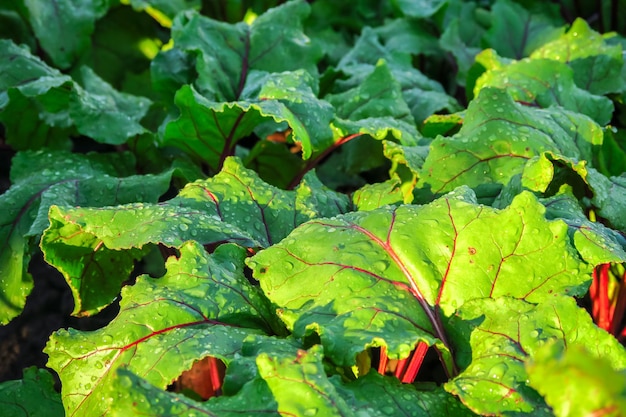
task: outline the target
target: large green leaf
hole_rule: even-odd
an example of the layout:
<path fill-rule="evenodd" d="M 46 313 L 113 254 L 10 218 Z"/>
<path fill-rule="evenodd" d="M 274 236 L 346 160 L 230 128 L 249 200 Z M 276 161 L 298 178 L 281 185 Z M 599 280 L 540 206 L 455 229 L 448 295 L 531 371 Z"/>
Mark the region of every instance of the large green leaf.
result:
<path fill-rule="evenodd" d="M 241 100 L 244 86 L 251 70 L 278 72 L 302 69 L 312 74 L 317 74 L 316 63 L 320 56 L 319 52 L 302 31 L 302 21 L 309 13 L 309 5 L 303 1 L 292 1 L 262 14 L 249 25 L 245 23 L 229 24 L 213 20 L 202 16 L 195 12 L 188 11 L 178 16 L 174 21 L 172 29 L 172 37 L 176 48 L 197 55 L 196 65 L 198 77 L 195 84 L 199 91 L 210 100 L 227 102 Z"/>
<path fill-rule="evenodd" d="M 67 415 L 88 416 L 105 414 L 112 408 L 117 388 L 114 384 L 117 369 L 124 367 L 145 379 L 160 389 L 164 389 L 196 361 L 210 355 L 228 363 L 240 348 L 245 337 L 252 333 L 272 332 L 274 325 L 270 305 L 257 288 L 250 285 L 243 273 L 244 249 L 233 245 L 223 245 L 210 257 L 199 243 L 190 242 L 180 247 L 180 258 L 168 258 L 166 275 L 158 279 L 141 275 L 134 286 L 123 288 L 119 314 L 109 325 L 96 331 L 86 332 L 71 329 L 58 331 L 51 337 L 45 350 L 49 357 L 48 365 L 58 373 L 62 383 L 62 399 Z"/>
<path fill-rule="evenodd" d="M 542 362 L 549 360 L 539 351 L 548 341 L 556 340 L 570 348 L 585 348 L 593 358 L 606 358 L 613 369 L 623 369 L 626 364 L 626 351 L 615 338 L 596 326 L 587 312 L 577 306 L 575 300 L 569 297 L 556 296 L 545 299 L 542 303 L 534 304 L 522 300 L 507 297 L 473 300 L 464 305 L 450 323 L 452 343 L 455 347 L 457 363 L 463 370 L 458 376 L 445 385 L 446 389 L 459 397 L 470 408 L 480 414 L 510 413 L 521 412 L 537 415 L 551 415 L 543 399 L 528 383 L 529 376 L 525 367 L 525 361 L 539 355 Z M 577 386 L 579 382 L 575 379 L 561 379 L 560 383 L 564 388 Z"/>
<path fill-rule="evenodd" d="M 89 45 L 91 35 L 94 29 L 95 21 L 106 13 L 113 1 L 109 0 L 94 1 L 88 0 L 23 0 L 28 10 L 30 23 L 41 46 L 57 67 L 66 69 L 72 66 Z"/>
<path fill-rule="evenodd" d="M 280 307 L 279 314 L 295 335 L 301 337 L 312 331 L 319 333 L 327 355 L 340 365 L 353 365 L 357 354 L 369 346 L 387 346 L 389 357 L 406 357 L 419 340 L 436 346 L 448 362 L 450 347 L 441 318 L 451 315 L 468 300 L 485 297 L 511 296 L 537 303 L 553 293 L 584 294 L 589 280 L 588 269 L 578 258 L 569 244 L 566 225 L 561 221 L 547 222 L 543 216 L 544 209 L 530 193 L 521 193 L 507 209 L 497 210 L 476 204 L 472 192 L 465 188 L 425 206 L 386 207 L 372 211 L 351 213 L 330 219 L 313 220 L 297 228 L 283 241 L 258 253 L 249 262 L 266 295 Z"/>
<path fill-rule="evenodd" d="M 430 189 L 435 193 L 449 191 L 460 185 L 468 185 L 472 187 L 490 183 L 507 184 L 513 176 L 520 173 L 528 160 L 542 152 L 549 151 L 575 159 L 590 159 L 592 154 L 592 146 L 602 143 L 602 129 L 586 116 L 554 107 L 538 109 L 515 103 L 507 91 L 494 88 L 484 88 L 469 106 L 461 129 L 458 134 L 451 137 L 439 137 L 432 142 L 431 149 L 422 170 L 419 186 Z"/>
<path fill-rule="evenodd" d="M 12 187 L 0 196 L 0 203 L 4 209 L 0 213 L 0 323 L 4 324 L 20 313 L 32 288 L 32 279 L 27 272 L 33 243 L 48 226 L 48 210 L 53 204 L 75 206 L 101 206 L 121 204 L 133 201 L 155 202 L 168 189 L 173 169 L 157 175 L 133 175 L 133 158 L 129 153 L 119 154 L 78 154 L 58 151 L 52 152 L 20 152 L 13 158 L 11 171 Z"/>
<path fill-rule="evenodd" d="M 2 404 L 3 416 L 8 417 L 60 417 L 65 416 L 59 393 L 54 390 L 54 381 L 52 375 L 46 370 L 31 367 L 24 370 L 23 380 L 7 381 L 0 384 L 0 404 Z"/>
<path fill-rule="evenodd" d="M 46 260 L 62 272 L 73 291 L 75 303 L 74 314 L 91 314 L 100 310 L 113 301 L 118 294 L 121 283 L 128 278 L 135 259 L 142 256 L 150 243 L 179 248 L 185 241 L 194 240 L 205 245 L 215 245 L 225 242 L 234 242 L 247 247 L 267 247 L 281 240 L 300 224 L 313 218 L 338 214 L 347 210 L 349 202 L 346 197 L 328 190 L 312 175 L 307 176 L 295 191 L 285 191 L 264 183 L 255 173 L 244 168 L 239 160 L 229 157 L 220 173 L 212 178 L 191 183 L 181 190 L 178 196 L 166 202 L 158 204 L 137 203 L 101 208 L 82 208 L 52 207 L 50 211 L 50 226 L 44 233 L 41 244 Z"/>
<path fill-rule="evenodd" d="M 530 385 L 540 392 L 554 411 L 555 415 L 560 417 L 573 416 L 608 415 L 617 416 L 626 414 L 626 375 L 623 370 L 616 371 L 605 357 L 591 354 L 585 349 L 579 346 L 569 346 L 565 348 L 561 343 L 553 342 L 541 348 L 527 364 L 527 369 Z M 568 381 L 567 385 L 562 383 Z"/>

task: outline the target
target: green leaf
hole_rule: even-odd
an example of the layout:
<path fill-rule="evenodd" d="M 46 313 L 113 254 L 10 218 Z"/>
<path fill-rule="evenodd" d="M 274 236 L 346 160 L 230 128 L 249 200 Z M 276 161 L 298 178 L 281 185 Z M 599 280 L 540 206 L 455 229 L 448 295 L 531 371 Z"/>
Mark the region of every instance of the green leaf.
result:
<path fill-rule="evenodd" d="M 219 169 L 225 156 L 234 154 L 235 146 L 239 140 L 250 135 L 261 123 L 270 120 L 277 122 L 286 122 L 292 130 L 292 137 L 294 141 L 302 144 L 304 159 L 308 159 L 313 152 L 322 151 L 333 144 L 333 134 L 328 124 L 334 115 L 330 104 L 316 98 L 313 90 L 315 80 L 303 70 L 278 74 L 262 75 L 263 85 L 258 93 L 251 100 L 223 103 L 209 101 L 191 87 L 183 86 L 176 95 L 176 104 L 181 111 L 180 117 L 166 126 L 163 144 L 175 146 L 196 155 L 214 169 Z"/>
<path fill-rule="evenodd" d="M 389 31 L 398 29 L 394 24 L 399 23 L 404 27 L 411 26 L 420 27 L 410 22 L 390 22 L 385 28 L 373 29 L 366 27 L 352 49 L 344 56 L 338 65 L 337 69 L 350 78 L 335 81 L 334 93 L 341 93 L 351 89 L 359 94 L 358 88 L 371 77 L 377 65 L 384 61 L 390 72 L 393 79 L 392 83 L 399 83 L 404 101 L 408 106 L 413 117 L 413 123 L 420 123 L 436 111 L 444 111 L 453 112 L 460 109 L 455 99 L 448 95 L 440 83 L 426 76 L 412 66 L 410 53 L 415 52 L 408 48 L 416 47 L 413 38 L 408 39 L 402 38 L 396 39 L 390 35 Z M 380 97 L 374 92 L 364 99 L 369 102 L 387 97 Z M 394 105 L 400 109 L 398 117 L 404 118 L 404 103 L 399 103 Z M 383 76 L 379 76 L 380 81 L 387 83 Z M 386 113 L 384 109 L 378 112 L 382 115 Z M 389 107 L 388 103 L 382 107 Z"/>
<path fill-rule="evenodd" d="M 400 10 L 403 14 L 411 17 L 424 18 L 432 16 L 448 2 L 448 0 L 423 0 L 418 2 L 407 0 L 394 0 L 393 2 L 394 6 Z"/>
<path fill-rule="evenodd" d="M 61 112 L 66 115 L 64 110 L 67 106 L 70 91 L 73 85 L 70 77 L 62 74 L 57 70 L 48 66 L 38 58 L 32 55 L 28 49 L 0 38 L 0 53 L 8 59 L 0 62 L 0 120 L 5 126 L 7 143 L 17 150 L 38 149 L 45 146 L 58 149 L 67 149 L 69 145 L 68 136 L 71 123 L 61 117 L 56 117 L 54 113 Z"/>
<path fill-rule="evenodd" d="M 165 33 L 164 29 L 155 24 L 153 19 L 146 14 L 136 12 L 130 7 L 113 7 L 103 18 L 98 20 L 88 48 L 74 67 L 88 66 L 100 77 L 115 88 L 130 93 L 152 98 L 156 95 L 147 72 L 152 60 L 162 47 Z M 137 84 L 132 85 L 133 79 L 146 84 L 141 88 L 137 88 Z M 77 75 L 74 69 L 71 74 Z"/>
<path fill-rule="evenodd" d="M 400 180 L 396 177 L 385 182 L 374 184 L 368 184 L 355 191 L 353 198 L 353 202 L 359 211 L 366 211 L 376 209 L 388 205 L 398 205 L 404 203 L 410 203 L 410 201 L 405 201 L 405 198 L 412 200 L 412 194 L 405 196 L 401 187 Z"/>
<path fill-rule="evenodd" d="M 547 222 L 543 217 L 543 207 L 528 193 L 520 194 L 507 209 L 497 210 L 475 204 L 473 192 L 465 188 L 425 206 L 387 207 L 371 211 L 350 213 L 330 219 L 313 220 L 297 228 L 283 241 L 256 254 L 249 263 L 265 294 L 280 307 L 279 314 L 296 336 L 301 337 L 311 332 L 319 333 L 327 355 L 340 365 L 353 365 L 357 354 L 369 346 L 387 346 L 389 357 L 406 357 L 418 340 L 436 345 L 445 358 L 449 344 L 441 322 L 441 314 L 448 316 L 472 298 L 512 296 L 538 302 L 555 292 L 583 295 L 589 278 L 579 271 L 588 269 L 576 256 L 569 244 L 566 225 L 561 222 Z M 519 270 L 524 270 L 524 279 L 520 281 Z"/>
<path fill-rule="evenodd" d="M 599 414 L 617 416 L 626 414 L 626 374 L 622 371 L 616 371 L 604 357 L 598 357 L 591 354 L 585 349 L 579 346 L 565 346 L 555 342 L 542 347 L 526 365 L 531 386 L 540 392 L 554 411 L 556 416 L 586 416 Z M 567 385 L 562 383 L 568 381 Z"/>
<path fill-rule="evenodd" d="M 135 10 L 144 11 L 150 15 L 162 25 L 166 27 L 171 27 L 172 19 L 180 12 L 191 9 L 199 10 L 201 8 L 202 4 L 201 0 L 122 0 L 122 3 L 130 3 Z"/>
<path fill-rule="evenodd" d="M 281 415 L 278 411 L 276 402 L 272 398 L 266 383 L 260 378 L 246 384 L 236 396 L 225 396 L 213 397 L 209 401 L 201 403 L 181 394 L 177 394 L 158 388 L 124 368 L 120 368 L 117 378 L 113 381 L 115 389 L 112 393 L 114 397 L 110 411 L 111 416 L 127 417 L 132 416 L 150 416 L 157 417 L 173 415 L 182 415 L 190 417 L 213 415 L 217 415 L 225 417 L 253 417 L 258 415 L 279 417 Z"/>
<path fill-rule="evenodd" d="M 482 49 L 481 41 L 485 31 L 483 24 L 479 21 L 478 17 L 481 11 L 474 2 L 450 2 L 446 11 L 446 25 L 440 29 L 442 32 L 439 38 L 439 44 L 442 49 L 450 53 L 454 56 L 458 69 L 456 75 L 456 81 L 459 85 L 464 86 L 468 77 L 468 72 L 475 61 L 475 57 Z"/>
<path fill-rule="evenodd" d="M 424 164 L 418 186 L 430 188 L 435 194 L 451 190 L 460 185 L 478 186 L 482 184 L 507 184 L 513 176 L 520 173 L 528 160 L 542 152 L 549 151 L 574 159 L 590 159 L 592 146 L 602 142 L 602 129 L 586 116 L 557 108 L 537 109 L 523 106 L 514 102 L 511 96 L 504 90 L 492 88 L 481 89 L 479 96 L 470 103 L 461 130 L 453 137 L 439 137 L 433 141 L 430 152 Z"/>
<path fill-rule="evenodd" d="M 594 94 L 603 94 L 620 92 L 624 91 L 625 84 L 621 74 L 623 66 L 622 49 L 619 44 L 609 44 L 606 40 L 612 36 L 610 33 L 603 35 L 592 30 L 587 22 L 578 17 L 573 23 L 568 32 L 557 39 L 542 46 L 531 54 L 531 58 L 546 58 L 566 63 L 573 69 L 575 82 L 578 87 L 583 88 Z"/>
<path fill-rule="evenodd" d="M 601 173 L 607 176 L 618 176 L 623 172 L 626 165 L 626 131 L 620 129 L 608 128 L 604 130 L 604 139 L 601 148 L 597 150 L 593 160 L 593 166 Z"/>
<path fill-rule="evenodd" d="M 624 214 L 626 211 L 626 174 L 623 173 L 619 176 L 613 176 L 609 178 L 599 173 L 591 167 L 588 171 L 588 175 L 587 179 L 593 194 L 591 202 L 593 206 L 598 208 L 598 214 L 609 221 L 614 228 L 626 233 L 626 218 Z"/>
<path fill-rule="evenodd" d="M 483 62 L 487 70 L 476 82 L 473 93 L 477 95 L 482 88 L 491 87 L 506 88 L 516 101 L 531 104 L 535 104 L 543 108 L 547 108 L 551 106 L 560 106 L 567 110 L 584 114 L 590 117 L 600 125 L 606 125 L 611 119 L 614 108 L 613 103 L 606 97 L 594 95 L 576 86 L 574 82 L 574 72 L 566 64 L 547 59 L 527 59 L 507 63 L 494 56 L 493 50 L 485 50 L 478 55 L 477 61 Z M 489 63 L 494 66 L 489 68 Z"/>
<path fill-rule="evenodd" d="M 84 89 L 77 88 L 69 104 L 69 112 L 79 132 L 94 139 L 99 142 L 116 145 L 123 144 L 131 137 L 146 132 L 139 122 L 147 112 L 151 103 L 148 99 L 118 92 L 100 78 L 89 67 L 81 67 L 80 72 Z"/>
<path fill-rule="evenodd" d="M 400 383 L 397 378 L 383 376 L 371 370 L 367 375 L 345 385 L 337 383 L 337 379 L 333 379 L 340 390 L 345 391 L 344 398 L 355 397 L 349 400 L 350 409 L 357 411 L 374 409 L 384 416 L 391 416 L 402 415 L 418 417 L 437 416 L 474 416 L 475 414 L 465 407 L 458 399 L 446 392 L 441 387 L 419 386 L 417 390 L 413 385 Z"/>
<path fill-rule="evenodd" d="M 336 109 L 337 119 L 332 123 L 338 131 L 337 136 L 345 136 L 357 132 L 367 134 L 377 139 L 385 139 L 389 133 L 403 144 L 408 145 L 415 144 L 419 134 L 416 129 L 412 115 L 402 95 L 401 87 L 384 61 L 379 62 L 361 84 L 345 92 L 325 97 Z"/>
<path fill-rule="evenodd" d="M 89 67 L 81 67 L 79 71 L 83 87 L 69 77 L 48 66 L 27 50 L 12 43 L 0 40 L 0 51 L 7 53 L 12 63 L 5 68 L 0 67 L 0 109 L 5 108 L 0 115 L 0 120 L 7 125 L 9 143 L 16 149 L 37 149 L 45 147 L 65 149 L 69 147 L 68 136 L 73 132 L 70 128 L 75 127 L 78 133 L 91 137 L 98 142 L 117 145 L 125 143 L 129 138 L 146 131 L 139 123 L 147 112 L 151 102 L 147 99 L 118 92 L 100 78 Z"/>
<path fill-rule="evenodd" d="M 224 242 L 234 242 L 247 247 L 265 247 L 281 240 L 298 225 L 315 217 L 335 215 L 347 210 L 348 199 L 327 189 L 312 175 L 307 176 L 295 191 L 284 191 L 264 183 L 254 172 L 245 169 L 236 158 L 228 158 L 220 174 L 208 179 L 188 184 L 175 198 L 160 204 L 136 203 L 103 208 L 71 208 L 53 207 L 50 211 L 50 226 L 44 233 L 41 244 L 45 259 L 63 273 L 74 294 L 75 307 L 73 314 L 91 314 L 100 310 L 113 301 L 118 294 L 121 283 L 127 279 L 134 266 L 134 260 L 146 253 L 148 243 L 179 247 L 186 241 L 193 240 L 205 245 L 217 245 Z"/>
<path fill-rule="evenodd" d="M 52 375 L 47 370 L 30 367 L 24 370 L 24 376 L 22 380 L 6 381 L 0 384 L 0 402 L 3 408 L 3 416 L 8 417 L 21 417 L 25 416 L 34 417 L 61 417 L 65 415 L 63 409 L 60 396 L 54 389 L 54 381 Z"/>
<path fill-rule="evenodd" d="M 317 74 L 316 63 L 320 56 L 319 52 L 302 31 L 302 20 L 309 14 L 310 8 L 305 1 L 293 1 L 268 11 L 256 18 L 251 25 L 245 23 L 229 24 L 212 20 L 190 11 L 180 14 L 174 21 L 172 28 L 172 37 L 175 47 L 197 55 L 196 65 L 198 76 L 195 84 L 199 91 L 209 99 L 217 101 L 240 101 L 246 80 L 252 70 L 272 72 L 291 71 L 301 69 L 311 74 Z"/>
<path fill-rule="evenodd" d="M 258 290 L 250 285 L 243 274 L 244 249 L 231 245 L 220 246 L 212 256 L 207 255 L 203 247 L 194 241 L 180 247 L 180 258 L 168 258 L 166 275 L 158 279 L 140 276 L 134 286 L 123 288 L 119 314 L 110 324 L 99 330 L 88 332 L 71 329 L 58 331 L 51 337 L 45 350 L 49 357 L 48 366 L 55 370 L 61 378 L 63 404 L 68 415 L 82 416 L 101 415 L 112 407 L 116 370 L 123 366 L 162 390 L 197 360 L 209 355 L 228 363 L 240 348 L 244 338 L 249 334 L 272 330 L 272 312 L 269 304 Z M 206 294 L 211 294 L 211 302 L 207 302 Z"/>
<path fill-rule="evenodd" d="M 507 297 L 473 300 L 463 306 L 449 325 L 452 330 L 452 340 L 455 345 L 457 362 L 464 371 L 445 385 L 446 390 L 460 397 L 464 404 L 479 414 L 509 413 L 522 412 L 534 415 L 552 415 L 541 396 L 527 383 L 529 376 L 525 368 L 525 361 L 541 354 L 542 347 L 554 339 L 572 348 L 582 347 L 588 350 L 593 358 L 608 358 L 613 369 L 622 369 L 626 363 L 626 352 L 616 339 L 596 326 L 587 312 L 577 306 L 573 298 L 556 296 L 545 300 L 537 305 Z M 580 382 L 575 379 L 560 379 L 560 385 L 565 389 L 575 386 Z"/>
<path fill-rule="evenodd" d="M 551 219 L 561 219 L 567 223 L 575 246 L 583 260 L 594 266 L 606 263 L 619 263 L 626 262 L 626 239 L 616 231 L 603 225 L 602 223 L 589 221 L 578 201 L 573 195 L 563 193 L 541 201 L 546 207 L 546 218 Z"/>
<path fill-rule="evenodd" d="M 497 50 L 499 54 L 505 57 L 519 59 L 527 56 L 538 47 L 557 38 L 563 33 L 563 29 L 555 27 L 547 15 L 543 14 L 532 14 L 521 5 L 510 0 L 497 0 L 491 9 L 492 26 L 487 31 L 483 38 L 491 48 Z"/>
<path fill-rule="evenodd" d="M 155 202 L 168 189 L 173 170 L 156 175 L 132 176 L 133 159 L 130 154 L 90 154 L 84 155 L 66 152 L 38 152 L 19 152 L 13 159 L 11 173 L 12 187 L 0 196 L 0 202 L 5 209 L 0 214 L 0 297 L 0 323 L 4 324 L 20 313 L 32 288 L 32 279 L 27 271 L 31 253 L 31 240 L 37 239 L 48 225 L 48 209 L 53 205 L 81 205 L 102 206 L 126 203 L 130 201 L 142 201 Z"/>
<path fill-rule="evenodd" d="M 30 23 L 41 46 L 51 59 L 55 65 L 63 69 L 67 69 L 72 66 L 89 45 L 90 37 L 93 33 L 95 21 L 106 13 L 113 1 L 107 0 L 95 2 L 86 0 L 56 0 L 52 1 L 40 0 L 23 0 L 28 10 Z"/>

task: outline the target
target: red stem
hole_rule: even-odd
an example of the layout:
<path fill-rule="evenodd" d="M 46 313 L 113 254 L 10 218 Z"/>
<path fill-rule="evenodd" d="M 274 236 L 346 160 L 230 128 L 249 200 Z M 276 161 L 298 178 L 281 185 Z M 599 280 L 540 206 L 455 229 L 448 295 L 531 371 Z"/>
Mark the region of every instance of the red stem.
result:
<path fill-rule="evenodd" d="M 404 358 L 406 359 L 399 359 L 394 374 L 398 379 L 402 379 L 403 372 L 406 367 L 409 358 Z"/>
<path fill-rule="evenodd" d="M 357 133 L 340 138 L 329 147 L 323 151 L 318 155 L 310 159 L 302 170 L 296 174 L 286 188 L 290 190 L 294 188 L 298 185 L 305 174 L 319 164 L 322 159 L 324 158 L 334 150 L 351 140 L 362 135 L 362 133 Z"/>
<path fill-rule="evenodd" d="M 425 356 L 429 348 L 428 344 L 423 342 L 419 342 L 411 357 L 410 361 L 406 370 L 400 382 L 407 383 L 412 383 L 415 379 L 423 362 Z"/>
<path fill-rule="evenodd" d="M 221 372 L 221 363 L 217 358 L 213 357 L 209 357 L 209 375 L 211 386 L 215 396 L 221 395 L 221 389 L 223 378 Z"/>
<path fill-rule="evenodd" d="M 619 327 L 621 325 L 624 314 L 626 310 L 626 270 L 622 277 L 618 294 L 616 302 L 614 304 L 613 314 L 611 316 L 611 326 L 610 330 L 613 335 L 617 336 L 620 330 Z"/>
<path fill-rule="evenodd" d="M 609 276 L 608 271 L 611 264 L 602 264 L 600 267 L 599 279 L 598 308 L 599 309 L 598 326 L 607 331 L 611 331 L 611 324 L 609 316 L 610 308 L 610 302 L 608 292 L 608 286 Z"/>
<path fill-rule="evenodd" d="M 377 370 L 380 374 L 385 375 L 388 361 L 387 349 L 385 345 L 380 348 L 380 357 Z"/>
<path fill-rule="evenodd" d="M 589 289 L 589 293 L 591 301 L 592 307 L 592 316 L 595 322 L 598 323 L 598 312 L 599 308 L 598 301 L 597 296 L 598 298 L 598 268 L 600 267 L 595 267 L 592 272 L 592 282 Z"/>

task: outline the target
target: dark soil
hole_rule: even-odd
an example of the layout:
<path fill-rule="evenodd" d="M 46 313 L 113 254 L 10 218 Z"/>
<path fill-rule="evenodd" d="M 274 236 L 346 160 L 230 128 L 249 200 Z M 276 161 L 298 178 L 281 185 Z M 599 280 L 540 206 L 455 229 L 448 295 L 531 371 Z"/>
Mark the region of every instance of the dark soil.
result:
<path fill-rule="evenodd" d="M 22 378 L 23 369 L 31 366 L 44 367 L 48 359 L 43 350 L 51 334 L 58 329 L 71 327 L 83 330 L 93 330 L 106 325 L 117 312 L 117 305 L 113 305 L 94 317 L 78 319 L 70 316 L 73 306 L 73 301 L 70 289 L 60 273 L 44 261 L 41 254 L 37 254 L 32 259 L 29 270 L 34 279 L 34 289 L 27 299 L 26 305 L 22 314 L 5 326 L 0 326 L 0 382 Z"/>

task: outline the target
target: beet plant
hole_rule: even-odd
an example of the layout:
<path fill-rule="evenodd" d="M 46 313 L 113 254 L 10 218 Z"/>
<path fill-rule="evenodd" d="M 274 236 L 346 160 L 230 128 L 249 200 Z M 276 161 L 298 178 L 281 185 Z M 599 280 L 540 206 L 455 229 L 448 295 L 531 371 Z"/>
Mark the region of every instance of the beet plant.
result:
<path fill-rule="evenodd" d="M 0 6 L 0 101 L 1 147 L 11 158 L 6 189 L 0 196 L 0 323 L 5 326 L 21 314 L 34 285 L 47 277 L 29 274 L 31 259 L 40 256 L 63 275 L 73 297 L 73 317 L 88 317 L 114 311 L 107 323 L 93 331 L 62 327 L 50 335 L 46 348 L 47 368 L 25 368 L 23 379 L 0 383 L 0 398 L 7 415 L 130 416 L 313 416 L 626 415 L 626 325 L 626 145 L 624 41 L 618 2 L 542 2 L 430 0 L 425 2 L 185 1 L 130 0 L 93 2 L 22 0 Z"/>

